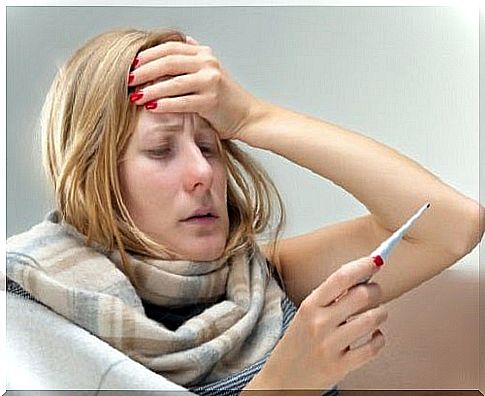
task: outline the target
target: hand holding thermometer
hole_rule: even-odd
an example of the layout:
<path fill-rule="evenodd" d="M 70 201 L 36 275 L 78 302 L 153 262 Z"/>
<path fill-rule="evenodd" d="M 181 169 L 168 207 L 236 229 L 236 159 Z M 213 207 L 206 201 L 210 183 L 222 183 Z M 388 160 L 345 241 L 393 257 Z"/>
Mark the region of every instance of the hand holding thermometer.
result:
<path fill-rule="evenodd" d="M 422 207 L 402 226 L 396 231 L 386 240 L 380 244 L 378 248 L 373 251 L 369 256 L 374 258 L 374 261 L 377 266 L 383 265 L 388 258 L 392 250 L 402 238 L 407 231 L 422 214 L 426 209 L 430 207 L 430 203 L 428 203 Z M 368 337 L 362 337 L 360 343 L 358 340 L 354 345 L 347 347 L 350 349 L 355 349 L 369 342 Z M 354 287 L 359 285 L 368 283 L 371 277 L 370 275 L 357 283 Z M 349 318 L 343 323 L 347 323 L 353 319 Z M 336 301 L 337 301 L 343 296 L 339 296 Z"/>
<path fill-rule="evenodd" d="M 381 265 L 386 262 L 390 254 L 393 249 L 402 238 L 407 231 L 422 214 L 426 209 L 430 207 L 430 203 L 428 203 L 422 207 L 402 226 L 396 231 L 386 240 L 380 244 L 378 248 L 373 251 L 370 255 L 370 257 L 374 257 L 379 256 L 376 260 L 377 261 L 376 265 Z M 355 285 L 365 284 L 370 280 L 371 276 L 363 279 Z"/>

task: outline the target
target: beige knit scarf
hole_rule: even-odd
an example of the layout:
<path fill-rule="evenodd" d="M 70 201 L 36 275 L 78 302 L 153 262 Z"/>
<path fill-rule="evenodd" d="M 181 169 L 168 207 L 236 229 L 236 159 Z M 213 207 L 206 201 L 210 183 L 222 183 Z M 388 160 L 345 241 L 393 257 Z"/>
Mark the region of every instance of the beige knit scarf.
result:
<path fill-rule="evenodd" d="M 136 290 L 122 271 L 119 251 L 108 252 L 87 246 L 85 237 L 60 219 L 59 212 L 53 211 L 43 221 L 26 232 L 7 239 L 7 276 L 18 283 L 38 300 L 66 318 L 84 328 L 150 369 L 183 386 L 212 382 L 229 376 L 256 362 L 272 351 L 282 334 L 282 316 L 281 303 L 284 293 L 272 277 L 267 277 L 264 269 L 265 259 L 258 248 L 223 261 L 202 262 L 157 260 L 131 255 L 130 263 L 139 285 Z M 183 306 L 201 302 L 216 302 L 201 313 L 189 319 L 173 332 L 145 315 L 141 299 L 165 307 Z"/>

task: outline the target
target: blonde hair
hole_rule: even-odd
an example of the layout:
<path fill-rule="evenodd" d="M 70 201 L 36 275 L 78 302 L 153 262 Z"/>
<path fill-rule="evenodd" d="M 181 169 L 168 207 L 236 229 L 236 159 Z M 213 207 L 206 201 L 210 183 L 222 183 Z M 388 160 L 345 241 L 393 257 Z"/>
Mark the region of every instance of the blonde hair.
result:
<path fill-rule="evenodd" d="M 143 31 L 131 29 L 117 29 L 98 35 L 79 48 L 58 72 L 47 95 L 42 111 L 41 123 L 43 134 L 43 164 L 48 178 L 54 189 L 57 207 L 64 221 L 70 224 L 87 237 L 88 243 L 94 242 L 110 250 L 117 248 L 124 264 L 128 260 L 126 251 L 163 259 L 168 255 L 177 256 L 176 252 L 152 240 L 135 225 L 122 199 L 118 174 L 118 163 L 135 126 L 141 106 L 132 105 L 128 99 L 127 77 L 132 62 L 138 52 L 168 41 L 186 41 L 184 34 L 174 29 Z M 272 240 L 271 261 L 277 262 L 277 245 L 279 235 L 285 224 L 285 212 L 283 203 L 277 189 L 269 176 L 259 164 L 233 142 L 225 140 L 218 143 L 227 171 L 227 201 L 230 226 L 227 242 L 222 257 L 228 258 L 241 250 L 256 249 L 256 237 L 270 230 L 272 223 L 276 223 Z M 133 281 L 136 277 L 124 271 Z"/>

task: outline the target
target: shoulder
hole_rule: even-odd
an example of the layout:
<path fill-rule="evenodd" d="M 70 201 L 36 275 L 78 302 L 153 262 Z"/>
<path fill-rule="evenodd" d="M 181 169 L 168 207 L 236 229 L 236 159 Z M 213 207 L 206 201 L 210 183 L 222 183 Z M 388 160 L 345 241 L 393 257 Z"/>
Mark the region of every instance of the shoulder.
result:
<path fill-rule="evenodd" d="M 78 243 L 68 235 L 70 231 L 61 223 L 60 214 L 56 211 L 49 211 L 42 221 L 34 225 L 29 229 L 18 234 L 9 237 L 6 241 L 6 268 L 7 276 L 19 281 L 24 278 L 21 274 L 25 268 L 32 267 L 40 269 L 45 267 L 57 257 L 68 249 Z"/>
<path fill-rule="evenodd" d="M 29 229 L 25 231 L 9 237 L 6 241 L 6 254 L 14 252 L 27 254 L 27 253 L 33 245 L 45 243 L 50 238 L 59 232 L 57 226 L 59 219 L 57 211 L 49 211 L 42 221 L 34 225 Z"/>
<path fill-rule="evenodd" d="M 275 254 L 271 254 L 272 245 L 263 245 L 260 249 L 269 257 L 273 256 L 273 264 L 279 272 L 291 299 L 298 304 L 333 273 L 346 263 L 356 258 L 365 256 L 384 239 L 372 215 L 366 215 L 337 223 L 330 224 L 303 234 L 285 238 L 278 241 L 277 248 Z"/>

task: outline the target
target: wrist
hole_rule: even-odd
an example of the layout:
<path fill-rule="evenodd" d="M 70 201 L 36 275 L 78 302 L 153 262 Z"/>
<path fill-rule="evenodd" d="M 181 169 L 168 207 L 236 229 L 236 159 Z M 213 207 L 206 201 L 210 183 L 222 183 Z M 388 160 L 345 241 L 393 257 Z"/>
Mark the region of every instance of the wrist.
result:
<path fill-rule="evenodd" d="M 239 131 L 235 138 L 251 146 L 256 147 L 258 146 L 258 137 L 261 138 L 261 133 L 265 130 L 264 126 L 277 110 L 277 106 L 258 98 L 253 98 L 252 102 L 251 102 L 246 120 L 243 127 Z"/>

